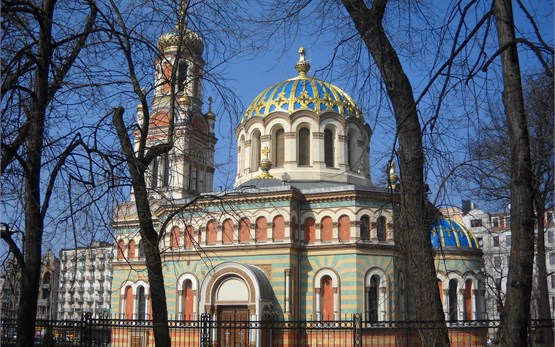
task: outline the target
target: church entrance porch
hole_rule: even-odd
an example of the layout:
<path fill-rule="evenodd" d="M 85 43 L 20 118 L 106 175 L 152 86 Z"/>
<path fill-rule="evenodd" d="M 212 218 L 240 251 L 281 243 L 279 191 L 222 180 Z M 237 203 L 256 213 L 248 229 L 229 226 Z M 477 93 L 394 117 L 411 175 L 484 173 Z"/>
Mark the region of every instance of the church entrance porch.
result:
<path fill-rule="evenodd" d="M 248 346 L 248 331 L 249 311 L 247 306 L 219 306 L 217 315 L 219 324 L 218 338 L 218 342 L 217 346 L 222 347 L 229 347 Z"/>

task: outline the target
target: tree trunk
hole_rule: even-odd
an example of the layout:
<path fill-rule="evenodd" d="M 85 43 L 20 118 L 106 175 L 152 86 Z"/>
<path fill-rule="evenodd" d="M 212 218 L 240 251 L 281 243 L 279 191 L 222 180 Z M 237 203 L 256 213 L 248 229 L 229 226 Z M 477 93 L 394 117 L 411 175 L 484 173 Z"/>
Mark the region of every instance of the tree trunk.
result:
<path fill-rule="evenodd" d="M 554 346 L 553 330 L 550 326 L 552 317 L 551 316 L 549 296 L 547 276 L 547 272 L 545 248 L 545 221 L 544 223 L 545 212 L 544 203 L 540 197 L 536 194 L 536 210 L 537 228 L 536 251 L 536 255 L 537 279 L 538 297 L 536 298 L 538 310 L 538 318 L 542 320 L 541 324 L 546 326 L 541 331 L 543 342 L 545 346 Z"/>
<path fill-rule="evenodd" d="M 147 165 L 136 158 L 135 154 L 128 135 L 122 118 L 124 109 L 120 107 L 115 111 L 113 120 L 124 155 L 126 159 L 131 177 L 134 197 L 138 215 L 140 228 L 139 232 L 144 243 L 145 256 L 150 292 L 152 311 L 154 337 L 156 346 L 171 346 L 171 341 L 168 323 L 168 314 L 164 280 L 162 262 L 159 247 L 159 238 L 153 224 L 145 178 L 145 172 Z"/>
<path fill-rule="evenodd" d="M 383 28 L 382 22 L 387 0 L 374 0 L 371 10 L 367 8 L 363 0 L 342 0 L 344 4 L 375 62 L 385 83 L 389 97 L 393 106 L 399 141 L 399 165 L 401 181 L 399 213 L 396 217 L 395 241 L 396 245 L 396 256 L 401 264 L 401 270 L 404 275 L 409 311 L 409 319 L 440 322 L 438 329 L 425 329 L 420 332 L 423 346 L 449 346 L 449 341 L 437 285 L 437 277 L 434 262 L 434 254 L 429 235 L 431 217 L 427 211 L 427 188 L 424 181 L 424 153 L 422 143 L 422 134 L 411 84 L 404 72 L 395 50 L 392 46 Z"/>
<path fill-rule="evenodd" d="M 524 105 L 520 70 L 514 30 L 514 23 L 511 0 L 494 0 L 494 9 L 499 47 L 509 46 L 501 53 L 502 71 L 504 85 L 503 100 L 509 133 L 509 137 L 511 152 L 511 226 L 512 238 L 507 287 L 507 293 L 501 316 L 501 346 L 527 346 L 527 335 L 529 324 L 533 269 L 534 243 L 534 221 L 532 168 L 531 163 L 530 142 Z"/>

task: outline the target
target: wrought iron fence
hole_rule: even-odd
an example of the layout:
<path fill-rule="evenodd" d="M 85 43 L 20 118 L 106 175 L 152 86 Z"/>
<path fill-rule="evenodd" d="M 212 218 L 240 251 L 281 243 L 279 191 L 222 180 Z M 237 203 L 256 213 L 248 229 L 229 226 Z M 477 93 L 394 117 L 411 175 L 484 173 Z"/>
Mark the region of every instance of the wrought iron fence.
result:
<path fill-rule="evenodd" d="M 172 346 L 186 347 L 239 346 L 283 347 L 294 346 L 318 346 L 322 347 L 343 346 L 377 346 L 381 347 L 406 346 L 419 346 L 420 335 L 424 330 L 435 329 L 446 323 L 409 321 L 380 322 L 369 322 L 361 320 L 361 315 L 355 314 L 350 320 L 330 321 L 282 321 L 278 320 L 256 321 L 239 321 L 235 322 L 214 320 L 208 315 L 202 315 L 197 321 L 169 320 Z M 86 314 L 81 320 L 67 321 L 37 321 L 35 344 L 44 346 L 121 347 L 127 346 L 138 347 L 155 346 L 151 320 L 134 320 L 116 319 L 106 316 L 94 317 Z M 499 321 L 464 321 L 447 323 L 449 335 L 452 347 L 470 347 L 495 346 L 497 342 Z M 553 321 L 531 321 L 529 336 L 529 346 L 544 346 L 543 341 L 544 333 L 553 333 Z M 4 319 L 1 325 L 1 346 L 15 346 L 16 337 L 16 321 Z"/>

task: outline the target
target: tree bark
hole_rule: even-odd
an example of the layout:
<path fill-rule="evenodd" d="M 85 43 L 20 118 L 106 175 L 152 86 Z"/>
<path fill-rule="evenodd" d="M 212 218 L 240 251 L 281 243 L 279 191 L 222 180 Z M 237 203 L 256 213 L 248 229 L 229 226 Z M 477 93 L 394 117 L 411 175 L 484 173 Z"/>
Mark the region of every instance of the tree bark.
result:
<path fill-rule="evenodd" d="M 154 337 L 156 346 L 171 346 L 171 340 L 169 330 L 167 305 L 161 257 L 159 249 L 159 238 L 153 223 L 145 180 L 145 171 L 148 165 L 136 157 L 122 118 L 125 110 L 121 107 L 115 110 L 113 118 L 113 123 L 116 129 L 122 150 L 126 159 L 132 182 L 133 191 L 139 222 L 139 232 L 144 243 L 145 256 L 150 292 L 152 308 Z"/>
<path fill-rule="evenodd" d="M 449 346 L 449 341 L 437 285 L 437 277 L 434 262 L 434 254 L 429 235 L 431 217 L 427 210 L 427 189 L 424 179 L 424 154 L 422 142 L 422 133 L 412 88 L 395 51 L 385 33 L 382 22 L 387 0 L 375 0 L 371 8 L 367 8 L 363 0 L 342 0 L 345 6 L 376 64 L 385 83 L 389 97 L 393 106 L 397 128 L 400 177 L 400 204 L 397 210 L 395 234 L 396 255 L 405 278 L 406 291 L 409 304 L 409 319 L 440 322 L 438 329 L 425 329 L 420 332 L 423 346 Z M 418 302 L 418 308 L 414 307 Z"/>
<path fill-rule="evenodd" d="M 534 242 L 534 220 L 532 167 L 531 163 L 530 142 L 524 104 L 518 55 L 515 39 L 514 23 L 511 0 L 494 0 L 494 15 L 496 19 L 497 36 L 500 47 L 508 47 L 501 53 L 502 71 L 504 85 L 503 100 L 509 133 L 511 153 L 511 229 L 512 235 L 511 252 L 508 275 L 507 293 L 501 316 L 501 346 L 527 346 L 527 334 L 529 325 L 533 270 Z"/>

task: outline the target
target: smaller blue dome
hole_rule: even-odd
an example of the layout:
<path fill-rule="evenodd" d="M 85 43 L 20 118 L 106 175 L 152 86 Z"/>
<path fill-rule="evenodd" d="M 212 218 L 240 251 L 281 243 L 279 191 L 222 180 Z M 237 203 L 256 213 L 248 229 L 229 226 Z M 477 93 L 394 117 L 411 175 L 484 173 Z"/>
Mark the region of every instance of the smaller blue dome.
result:
<path fill-rule="evenodd" d="M 439 218 L 434 221 L 430 229 L 430 236 L 433 248 L 446 248 L 450 247 L 463 248 L 479 249 L 478 243 L 473 233 L 462 224 L 454 220 L 446 218 Z"/>

